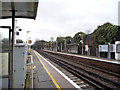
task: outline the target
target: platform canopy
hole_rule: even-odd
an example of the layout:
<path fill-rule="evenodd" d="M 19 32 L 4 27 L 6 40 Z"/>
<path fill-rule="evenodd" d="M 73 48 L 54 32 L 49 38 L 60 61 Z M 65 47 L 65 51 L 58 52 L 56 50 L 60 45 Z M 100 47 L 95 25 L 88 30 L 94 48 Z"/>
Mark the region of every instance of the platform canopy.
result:
<path fill-rule="evenodd" d="M 12 12 L 14 9 L 15 13 L 15 18 L 26 18 L 35 19 L 37 14 L 38 0 L 0 0 L 0 17 L 1 19 L 12 18 Z"/>

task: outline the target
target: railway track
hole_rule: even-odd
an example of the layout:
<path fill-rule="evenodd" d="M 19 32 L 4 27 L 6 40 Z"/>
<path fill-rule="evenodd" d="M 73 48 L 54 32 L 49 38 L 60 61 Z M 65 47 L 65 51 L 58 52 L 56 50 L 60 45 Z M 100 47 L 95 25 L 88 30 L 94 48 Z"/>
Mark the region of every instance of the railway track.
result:
<path fill-rule="evenodd" d="M 60 66 L 49 59 L 45 57 L 45 58 L 57 68 L 69 78 L 81 88 L 85 90 L 95 90 L 97 89 L 90 84 L 84 81 L 78 77 L 77 77 L 73 74 L 68 71 Z"/>
<path fill-rule="evenodd" d="M 86 81 L 92 85 L 99 89 L 104 89 L 102 90 L 110 89 L 108 90 L 112 89 L 116 89 L 119 90 L 120 88 L 120 83 L 119 79 L 120 81 L 120 76 L 118 75 L 113 74 L 109 73 L 109 75 L 107 71 L 107 73 L 104 72 L 105 74 L 101 76 L 101 74 L 98 74 L 100 73 L 100 69 L 99 72 L 95 70 L 91 70 L 94 68 L 91 69 L 90 67 L 89 70 L 87 65 L 87 68 L 84 64 L 81 68 L 79 65 L 76 65 L 67 61 L 64 60 L 53 55 L 51 55 L 47 53 L 43 52 L 39 52 L 39 53 L 48 58 L 53 62 L 57 64 L 71 73 L 77 77 L 78 77 Z M 114 79 L 110 79 L 110 77 L 112 78 Z M 108 75 L 108 76 L 107 78 L 106 75 Z M 97 73 L 95 73 L 96 71 Z M 103 71 L 102 72 L 103 74 Z"/>

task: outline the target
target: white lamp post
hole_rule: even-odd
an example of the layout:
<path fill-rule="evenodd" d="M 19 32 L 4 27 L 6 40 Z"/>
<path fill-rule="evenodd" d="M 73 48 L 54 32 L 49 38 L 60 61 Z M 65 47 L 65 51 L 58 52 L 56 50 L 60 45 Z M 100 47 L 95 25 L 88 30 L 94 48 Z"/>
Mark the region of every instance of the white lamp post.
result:
<path fill-rule="evenodd" d="M 30 31 L 26 31 L 26 45 L 27 43 L 27 33 L 31 32 Z"/>
<path fill-rule="evenodd" d="M 82 35 L 82 40 L 80 40 L 80 43 L 82 43 L 82 56 L 83 54 L 83 34 L 79 34 L 81 37 Z"/>
<path fill-rule="evenodd" d="M 15 36 L 14 42 L 16 45 L 16 36 L 19 32 L 17 31 L 22 31 L 23 30 L 19 28 L 21 27 L 17 26 L 17 20 L 15 20 L 15 32 L 14 30 L 15 35 L 14 38 Z M 17 29 L 18 29 L 19 30 L 17 30 Z"/>
<path fill-rule="evenodd" d="M 67 51 L 66 48 L 66 39 L 62 39 L 64 40 L 64 47 L 65 53 Z"/>

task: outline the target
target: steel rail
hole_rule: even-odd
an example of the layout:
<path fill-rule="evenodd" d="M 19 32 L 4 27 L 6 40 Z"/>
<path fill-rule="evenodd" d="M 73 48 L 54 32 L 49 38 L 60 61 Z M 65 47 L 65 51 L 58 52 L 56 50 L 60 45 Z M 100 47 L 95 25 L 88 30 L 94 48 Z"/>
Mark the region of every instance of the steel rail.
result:
<path fill-rule="evenodd" d="M 99 75 L 93 73 L 89 71 L 88 71 L 76 66 L 64 61 L 57 58 L 44 53 L 39 52 L 41 53 L 39 54 L 41 54 L 53 61 L 55 63 L 59 65 L 70 72 L 79 77 L 83 79 L 93 85 L 100 89 L 113 89 L 113 87 L 116 88 L 120 88 L 120 84 L 106 78 L 102 77 Z M 105 84 L 105 85 L 102 83 L 97 81 L 98 77 L 99 79 L 104 80 L 104 82 L 111 85 L 112 84 L 111 88 L 110 86 Z M 85 75 L 83 74 L 86 73 L 93 76 L 95 78 L 97 78 L 96 80 L 92 78 Z M 79 72 L 81 71 L 85 73 L 83 73 Z M 80 71 L 78 71 L 79 68 Z"/>

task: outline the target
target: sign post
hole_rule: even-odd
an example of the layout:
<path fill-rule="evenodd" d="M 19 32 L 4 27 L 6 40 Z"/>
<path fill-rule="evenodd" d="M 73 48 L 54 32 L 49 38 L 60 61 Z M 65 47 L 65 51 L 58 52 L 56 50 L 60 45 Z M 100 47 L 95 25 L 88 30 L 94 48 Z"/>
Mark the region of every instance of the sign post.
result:
<path fill-rule="evenodd" d="M 30 45 L 32 42 L 32 40 L 28 40 L 29 46 L 28 44 L 29 48 L 29 55 L 31 51 L 31 45 Z"/>

